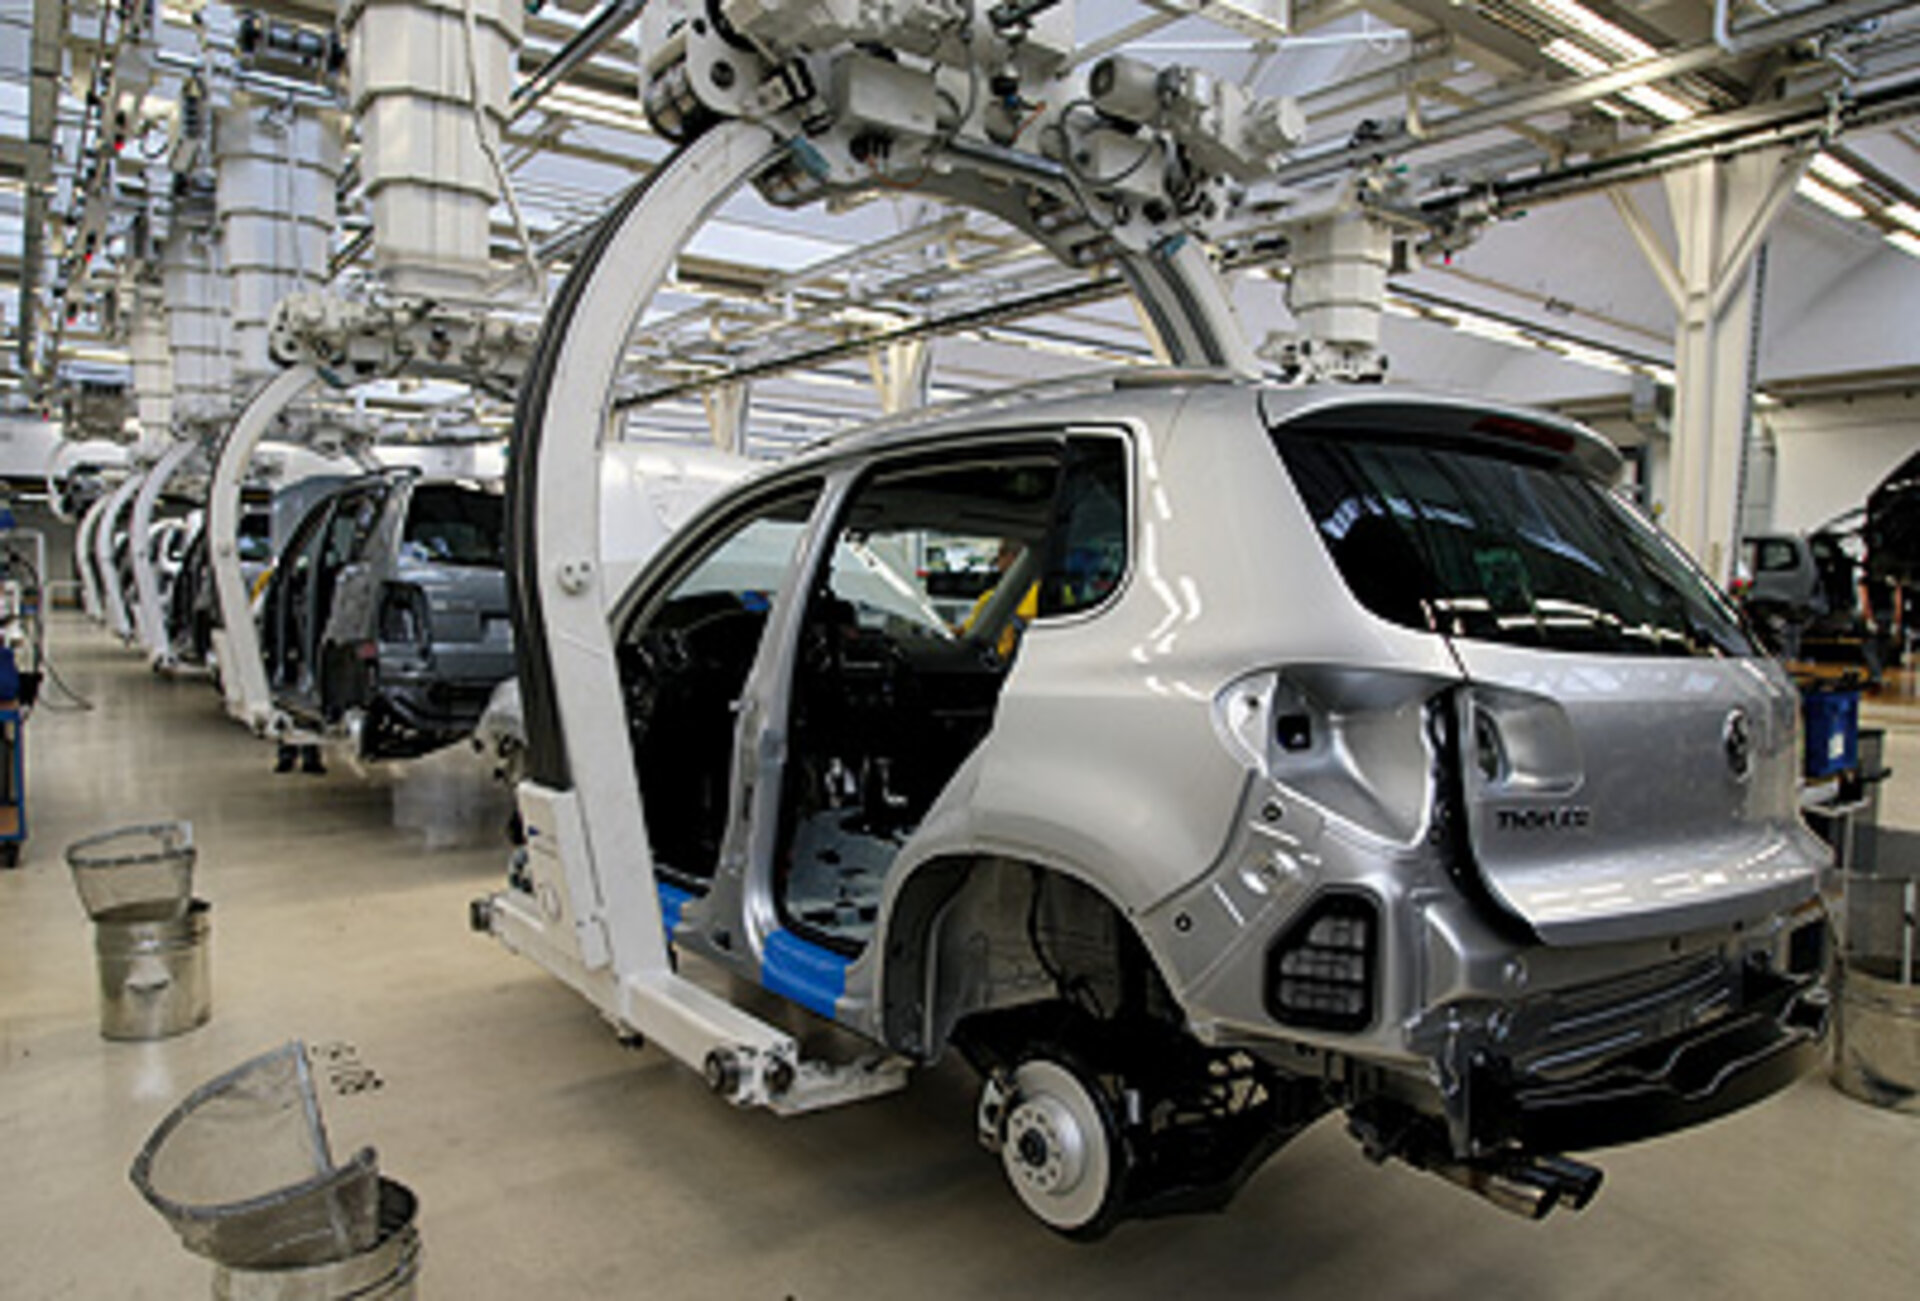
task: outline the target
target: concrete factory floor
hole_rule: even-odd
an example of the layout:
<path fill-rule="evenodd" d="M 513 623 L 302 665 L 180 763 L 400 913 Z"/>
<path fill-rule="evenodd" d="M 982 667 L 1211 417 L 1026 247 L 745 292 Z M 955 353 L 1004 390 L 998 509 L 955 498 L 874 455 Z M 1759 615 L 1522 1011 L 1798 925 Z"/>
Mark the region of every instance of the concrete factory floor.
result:
<path fill-rule="evenodd" d="M 1026 1217 L 973 1137 L 973 1084 L 963 1067 L 940 1068 L 889 1100 L 793 1121 L 730 1109 L 657 1050 L 626 1051 L 579 996 L 467 928 L 467 902 L 500 882 L 507 797 L 464 750 L 362 774 L 337 761 L 327 777 L 272 775 L 272 750 L 227 721 L 206 682 L 155 677 L 134 654 L 70 612 L 54 618 L 53 662 L 94 708 L 70 713 L 43 705 L 28 725 L 29 841 L 23 865 L 0 880 L 0 1298 L 178 1298 L 208 1296 L 211 1265 L 188 1254 L 128 1182 L 128 1163 L 156 1124 L 195 1084 L 292 1037 L 326 1050 L 318 1077 L 337 1152 L 375 1144 L 384 1170 L 419 1194 L 426 1298 L 1084 1298 L 1250 1297 L 1697 1298 L 1910 1297 L 1920 1273 L 1920 1119 L 1869 1109 L 1811 1077 L 1772 1102 L 1703 1129 L 1601 1157 L 1609 1183 L 1587 1212 L 1525 1224 L 1422 1173 L 1369 1166 L 1332 1120 L 1272 1160 L 1224 1215 L 1125 1225 L 1101 1246 L 1070 1246 Z M 87 833 L 156 819 L 191 819 L 199 846 L 198 893 L 212 901 L 213 1019 L 200 1030 L 158 1043 L 109 1043 L 98 1037 L 92 939 L 60 852 Z M 1920 721 L 1895 722 L 1886 821 L 1920 828 Z"/>

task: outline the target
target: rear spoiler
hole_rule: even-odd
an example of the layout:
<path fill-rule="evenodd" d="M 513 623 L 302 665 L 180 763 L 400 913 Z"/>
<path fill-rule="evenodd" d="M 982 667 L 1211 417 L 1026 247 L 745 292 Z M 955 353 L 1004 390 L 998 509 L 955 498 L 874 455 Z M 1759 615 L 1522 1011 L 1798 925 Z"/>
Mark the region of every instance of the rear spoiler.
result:
<path fill-rule="evenodd" d="M 1617 479 L 1625 462 L 1617 449 L 1602 436 L 1580 424 L 1545 412 L 1481 402 L 1461 397 L 1359 390 L 1327 394 L 1328 400 L 1285 409 L 1270 392 L 1262 392 L 1262 410 L 1270 429 L 1308 436 L 1358 436 L 1370 439 L 1450 446 L 1557 466 L 1568 466 L 1609 484 Z"/>

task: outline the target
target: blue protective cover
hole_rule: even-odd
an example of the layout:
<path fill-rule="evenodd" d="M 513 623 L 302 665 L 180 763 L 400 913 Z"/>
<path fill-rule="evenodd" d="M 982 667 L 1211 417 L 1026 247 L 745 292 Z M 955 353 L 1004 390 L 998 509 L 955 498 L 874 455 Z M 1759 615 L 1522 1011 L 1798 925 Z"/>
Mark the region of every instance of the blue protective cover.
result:
<path fill-rule="evenodd" d="M 671 943 L 686 904 L 696 897 L 690 892 L 665 882 L 657 882 L 657 892 L 665 936 Z"/>
<path fill-rule="evenodd" d="M 769 934 L 764 949 L 761 982 L 765 988 L 829 1019 L 835 1016 L 837 1003 L 844 992 L 849 959 L 810 943 L 784 929 Z"/>

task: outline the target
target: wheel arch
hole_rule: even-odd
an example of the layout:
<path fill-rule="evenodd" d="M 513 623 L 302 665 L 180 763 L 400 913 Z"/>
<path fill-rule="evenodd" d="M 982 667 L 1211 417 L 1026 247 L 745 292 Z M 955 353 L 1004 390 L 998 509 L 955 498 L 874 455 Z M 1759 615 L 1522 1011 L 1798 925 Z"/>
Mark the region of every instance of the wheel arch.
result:
<path fill-rule="evenodd" d="M 1134 917 L 1084 865 L 1039 856 L 977 852 L 934 855 L 912 866 L 890 898 L 876 949 L 880 964 L 876 982 L 879 1029 L 888 1044 L 924 1060 L 937 1060 L 954 1040 L 956 1028 L 970 1019 L 1071 1001 L 1076 992 L 1109 1014 L 1143 993 L 1164 1011 L 1175 1002 L 1168 964 Z"/>

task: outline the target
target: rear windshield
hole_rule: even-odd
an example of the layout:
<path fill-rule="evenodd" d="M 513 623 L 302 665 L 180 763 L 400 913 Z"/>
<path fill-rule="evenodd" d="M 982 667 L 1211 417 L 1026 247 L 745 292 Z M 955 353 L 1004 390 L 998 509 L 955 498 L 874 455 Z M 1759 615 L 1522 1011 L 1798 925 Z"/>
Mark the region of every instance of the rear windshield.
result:
<path fill-rule="evenodd" d="M 1476 444 L 1406 437 L 1291 432 L 1282 427 L 1273 438 L 1333 558 L 1353 594 L 1374 614 L 1402 625 L 1461 638 L 1574 652 L 1668 656 L 1748 656 L 1756 653 L 1735 612 L 1669 542 L 1603 485 L 1545 457 L 1518 449 L 1510 455 Z"/>
<path fill-rule="evenodd" d="M 416 487 L 409 503 L 401 553 L 403 559 L 424 563 L 477 566 L 502 566 L 504 554 L 504 503 L 500 494 L 452 484 L 427 484 Z"/>
<path fill-rule="evenodd" d="M 273 557 L 271 535 L 271 516 L 265 512 L 252 512 L 241 515 L 237 537 L 237 552 L 242 562 L 270 562 Z"/>

